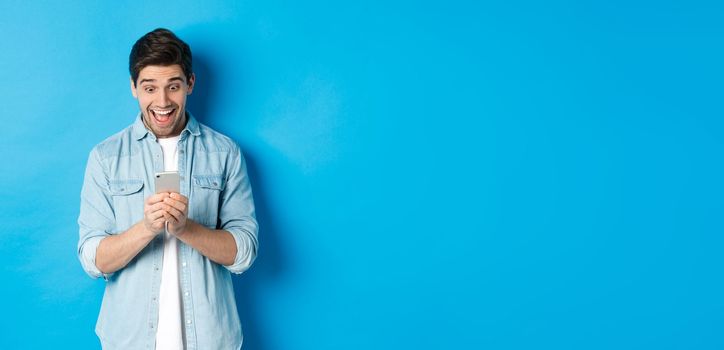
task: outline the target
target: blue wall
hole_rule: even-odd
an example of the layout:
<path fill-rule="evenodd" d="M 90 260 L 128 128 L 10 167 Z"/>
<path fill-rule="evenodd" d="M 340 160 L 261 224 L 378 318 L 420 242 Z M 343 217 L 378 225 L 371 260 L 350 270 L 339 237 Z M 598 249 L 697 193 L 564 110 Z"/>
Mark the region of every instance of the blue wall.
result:
<path fill-rule="evenodd" d="M 723 212 L 724 189 L 722 96 L 724 83 L 724 7 L 715 2 L 609 1 L 586 5 L 576 1 L 409 2 L 272 2 L 44 2 L 4 1 L 0 7 L 0 131 L 0 278 L 0 349 L 98 349 L 93 329 L 105 282 L 86 277 L 75 256 L 79 194 L 87 154 L 93 145 L 131 123 L 138 108 L 128 88 L 127 57 L 134 40 L 155 27 L 166 26 L 190 43 L 195 55 L 198 84 L 189 107 L 202 121 L 234 138 L 245 149 L 258 208 L 261 248 L 255 267 L 234 281 L 248 349 L 720 349 L 724 347 Z"/>

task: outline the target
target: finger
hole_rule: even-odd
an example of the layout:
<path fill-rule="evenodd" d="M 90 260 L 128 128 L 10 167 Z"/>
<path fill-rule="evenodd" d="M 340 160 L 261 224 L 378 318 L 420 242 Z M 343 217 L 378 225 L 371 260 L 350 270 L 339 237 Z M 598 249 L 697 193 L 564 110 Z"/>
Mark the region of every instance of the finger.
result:
<path fill-rule="evenodd" d="M 147 204 L 145 205 L 144 206 L 144 215 L 148 216 L 149 215 L 154 212 L 158 210 L 158 208 L 156 204 L 150 205 L 152 204 Z"/>
<path fill-rule="evenodd" d="M 145 205 L 144 208 L 144 216 L 148 218 L 149 217 L 155 212 L 154 207 L 149 205 Z"/>
<path fill-rule="evenodd" d="M 183 212 L 169 205 L 165 208 L 165 211 L 176 219 L 176 221 L 180 221 L 184 219 L 185 216 Z"/>
<path fill-rule="evenodd" d="M 162 227 L 163 227 L 166 220 L 165 215 L 166 214 L 161 214 L 158 218 L 153 221 L 153 225 L 158 225 Z"/>
<path fill-rule="evenodd" d="M 150 210 L 146 213 L 146 217 L 152 222 L 157 220 L 162 217 L 163 217 L 164 211 L 165 210 Z"/>
<path fill-rule="evenodd" d="M 171 192 L 170 194 L 170 198 L 174 199 L 183 203 L 187 205 L 188 203 L 188 198 L 176 192 Z"/>
<path fill-rule="evenodd" d="M 163 201 L 162 201 L 149 206 L 148 211 L 149 213 L 153 213 L 159 211 L 163 211 L 168 205 Z"/>
<path fill-rule="evenodd" d="M 179 220 L 175 217 L 172 215 L 168 213 L 165 213 L 164 216 L 165 222 L 166 220 L 169 224 L 170 225 L 175 225 L 179 223 Z"/>
<path fill-rule="evenodd" d="M 169 193 L 168 192 L 164 192 L 162 193 L 158 193 L 150 196 L 146 199 L 146 203 L 147 205 L 151 205 L 155 204 L 164 200 L 164 199 L 169 197 Z"/>
<path fill-rule="evenodd" d="M 175 200 L 171 198 L 168 198 L 163 201 L 167 204 L 182 212 L 186 212 L 186 204 L 178 200 Z"/>
<path fill-rule="evenodd" d="M 164 217 L 165 211 L 163 210 L 159 210 L 155 212 L 154 213 L 154 220 L 158 220 Z"/>
<path fill-rule="evenodd" d="M 152 227 L 153 227 L 158 230 L 163 230 L 165 226 L 165 222 L 168 221 L 162 215 L 162 217 L 153 222 Z"/>
<path fill-rule="evenodd" d="M 147 226 L 149 226 L 153 231 L 158 232 L 163 231 L 164 227 L 165 220 L 162 215 L 160 218 L 150 222 Z"/>

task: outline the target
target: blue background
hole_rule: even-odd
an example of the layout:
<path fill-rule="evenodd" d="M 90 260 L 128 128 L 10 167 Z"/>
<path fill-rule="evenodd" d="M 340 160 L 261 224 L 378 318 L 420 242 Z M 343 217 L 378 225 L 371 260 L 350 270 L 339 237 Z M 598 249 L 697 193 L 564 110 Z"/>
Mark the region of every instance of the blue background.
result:
<path fill-rule="evenodd" d="M 235 139 L 247 154 L 260 224 L 261 253 L 252 269 L 234 281 L 248 349 L 724 349 L 723 207 L 722 120 L 724 7 L 717 2 L 629 1 L 582 2 L 560 1 L 421 2 L 417 1 L 195 2 L 32 2 L 4 0 L 0 6 L 0 131 L 0 279 L 0 349 L 100 348 L 93 332 L 105 282 L 86 277 L 76 257 L 79 195 L 87 154 L 95 144 L 130 124 L 139 109 L 129 90 L 127 61 L 131 46 L 141 35 L 159 26 L 171 28 L 193 48 L 198 84 L 189 107 L 203 122 Z"/>

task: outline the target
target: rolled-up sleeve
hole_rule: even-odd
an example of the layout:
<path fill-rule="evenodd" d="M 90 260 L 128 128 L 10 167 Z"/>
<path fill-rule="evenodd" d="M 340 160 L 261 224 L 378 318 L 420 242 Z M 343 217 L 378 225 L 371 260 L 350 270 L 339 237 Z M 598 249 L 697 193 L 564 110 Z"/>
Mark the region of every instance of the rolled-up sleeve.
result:
<path fill-rule="evenodd" d="M 224 266 L 231 272 L 239 274 L 247 270 L 252 264 L 257 256 L 258 244 L 258 225 L 255 215 L 255 209 L 251 187 L 247 171 L 246 162 L 241 151 L 237 146 L 230 155 L 230 165 L 219 211 L 220 228 L 231 233 L 235 240 L 237 252 L 233 265 Z"/>
<path fill-rule="evenodd" d="M 97 267 L 95 261 L 97 249 L 102 239 L 110 235 L 114 227 L 115 223 L 112 201 L 108 188 L 108 179 L 104 172 L 98 150 L 94 148 L 89 155 L 81 195 L 80 215 L 78 219 L 79 229 L 79 238 L 77 250 L 78 257 L 83 268 L 88 275 L 94 278 L 103 277 L 107 280 L 112 275 L 102 273 Z"/>

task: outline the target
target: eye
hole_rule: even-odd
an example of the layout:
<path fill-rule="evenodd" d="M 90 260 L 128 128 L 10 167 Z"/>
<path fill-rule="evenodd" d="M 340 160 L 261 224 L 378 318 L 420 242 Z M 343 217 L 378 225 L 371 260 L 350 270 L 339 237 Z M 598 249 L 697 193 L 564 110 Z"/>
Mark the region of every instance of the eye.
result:
<path fill-rule="evenodd" d="M 177 85 L 173 85 L 168 88 L 172 91 L 175 91 L 179 89 L 180 87 Z"/>
<path fill-rule="evenodd" d="M 155 89 L 152 87 L 146 87 L 145 86 L 144 91 L 148 93 L 152 93 Z"/>

